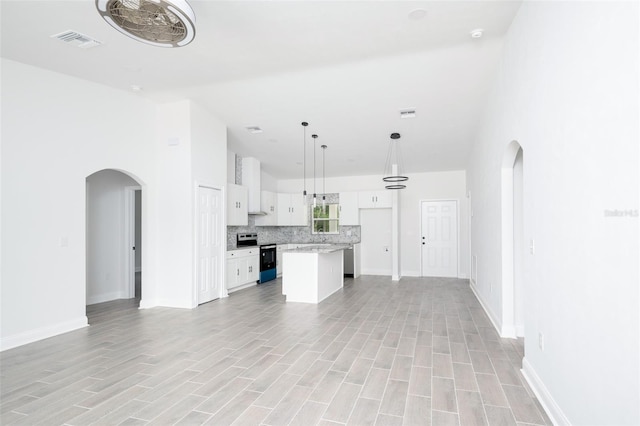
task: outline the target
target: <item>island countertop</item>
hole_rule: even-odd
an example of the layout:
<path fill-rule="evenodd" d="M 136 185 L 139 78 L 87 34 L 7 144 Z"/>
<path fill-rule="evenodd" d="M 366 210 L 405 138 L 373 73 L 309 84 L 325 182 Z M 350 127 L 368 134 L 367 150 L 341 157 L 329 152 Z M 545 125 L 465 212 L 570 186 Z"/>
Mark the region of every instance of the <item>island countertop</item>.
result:
<path fill-rule="evenodd" d="M 350 244 L 322 244 L 320 245 L 315 245 L 293 249 L 289 249 L 284 251 L 284 253 L 332 253 L 338 251 L 347 249 L 353 246 Z"/>

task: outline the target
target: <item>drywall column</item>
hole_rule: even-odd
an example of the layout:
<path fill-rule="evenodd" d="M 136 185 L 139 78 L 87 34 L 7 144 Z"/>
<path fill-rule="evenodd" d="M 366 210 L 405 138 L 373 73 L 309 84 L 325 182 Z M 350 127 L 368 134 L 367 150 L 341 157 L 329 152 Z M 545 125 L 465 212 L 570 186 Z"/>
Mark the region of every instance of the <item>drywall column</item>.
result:
<path fill-rule="evenodd" d="M 399 219 L 400 215 L 399 208 L 399 190 L 393 190 L 392 201 L 392 246 L 392 281 L 399 281 L 401 277 L 400 272 L 400 223 Z M 392 167 L 392 176 L 398 176 L 398 167 L 395 163 Z"/>

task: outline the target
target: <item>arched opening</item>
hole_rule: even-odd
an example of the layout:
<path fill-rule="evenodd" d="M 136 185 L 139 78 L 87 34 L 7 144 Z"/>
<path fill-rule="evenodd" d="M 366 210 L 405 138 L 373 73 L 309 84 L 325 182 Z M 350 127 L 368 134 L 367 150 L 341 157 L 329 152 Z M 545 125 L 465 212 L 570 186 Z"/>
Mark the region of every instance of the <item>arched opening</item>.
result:
<path fill-rule="evenodd" d="M 142 184 L 128 173 L 112 169 L 105 169 L 94 173 L 86 177 L 86 303 L 89 322 L 102 312 L 122 308 L 139 307 L 142 293 Z"/>
<path fill-rule="evenodd" d="M 524 170 L 524 152 L 518 141 L 512 141 L 507 147 L 503 157 L 501 175 L 501 184 L 502 268 L 502 337 L 524 337 L 524 281 L 523 266 L 525 245 L 524 238 L 523 182 Z"/>

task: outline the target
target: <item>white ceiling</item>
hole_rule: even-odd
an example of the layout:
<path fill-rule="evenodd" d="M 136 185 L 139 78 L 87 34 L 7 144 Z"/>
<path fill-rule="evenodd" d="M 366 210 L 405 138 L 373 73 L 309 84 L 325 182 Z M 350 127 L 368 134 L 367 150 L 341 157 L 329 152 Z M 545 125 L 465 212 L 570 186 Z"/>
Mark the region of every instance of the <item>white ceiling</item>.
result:
<path fill-rule="evenodd" d="M 520 7 L 520 0 L 504 1 L 190 1 L 196 15 L 196 38 L 189 46 L 172 50 L 144 45 L 117 32 L 101 19 L 92 0 L 59 1 L 1 0 L 1 56 L 127 91 L 134 84 L 143 88 L 139 95 L 158 101 L 192 98 L 228 124 L 229 149 L 245 156 L 254 156 L 262 161 L 263 169 L 277 178 L 296 178 L 302 175 L 302 121 L 309 121 L 308 135 L 318 133 L 318 159 L 322 142 L 327 145 L 326 176 L 339 176 L 383 173 L 390 133 L 399 131 L 405 172 L 465 169 L 469 144 L 483 111 L 484 100 L 495 73 L 503 36 Z M 104 44 L 91 49 L 81 49 L 48 36 L 70 29 L 91 36 Z M 418 111 L 415 119 L 400 120 L 399 110 L 412 107 Z M 427 15 L 418 21 L 408 17 L 414 9 L 425 9 Z M 485 29 L 482 39 L 472 39 L 468 33 L 477 28 Z M 264 133 L 250 134 L 244 126 L 260 126 Z M 308 136 L 309 153 L 314 145 Z"/>

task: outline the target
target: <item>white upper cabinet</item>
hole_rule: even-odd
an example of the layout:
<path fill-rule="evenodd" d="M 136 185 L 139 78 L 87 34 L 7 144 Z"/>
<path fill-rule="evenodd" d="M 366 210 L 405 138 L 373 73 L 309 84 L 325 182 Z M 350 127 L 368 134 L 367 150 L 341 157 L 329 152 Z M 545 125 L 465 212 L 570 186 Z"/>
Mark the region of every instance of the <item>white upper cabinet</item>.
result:
<path fill-rule="evenodd" d="M 248 226 L 248 189 L 244 186 L 233 184 L 227 184 L 227 226 Z"/>
<path fill-rule="evenodd" d="M 277 226 L 308 226 L 309 209 L 304 203 L 302 194 L 277 193 Z"/>
<path fill-rule="evenodd" d="M 359 208 L 392 208 L 392 192 L 389 190 L 382 190 L 380 191 L 360 191 L 358 198 Z"/>
<path fill-rule="evenodd" d="M 359 225 L 359 192 L 339 192 L 339 225 L 344 226 Z"/>
<path fill-rule="evenodd" d="M 256 220 L 255 222 L 256 226 L 278 226 L 278 198 L 276 193 L 268 191 L 261 191 L 261 205 L 260 210 L 267 214 L 264 216 L 256 216 Z"/>

